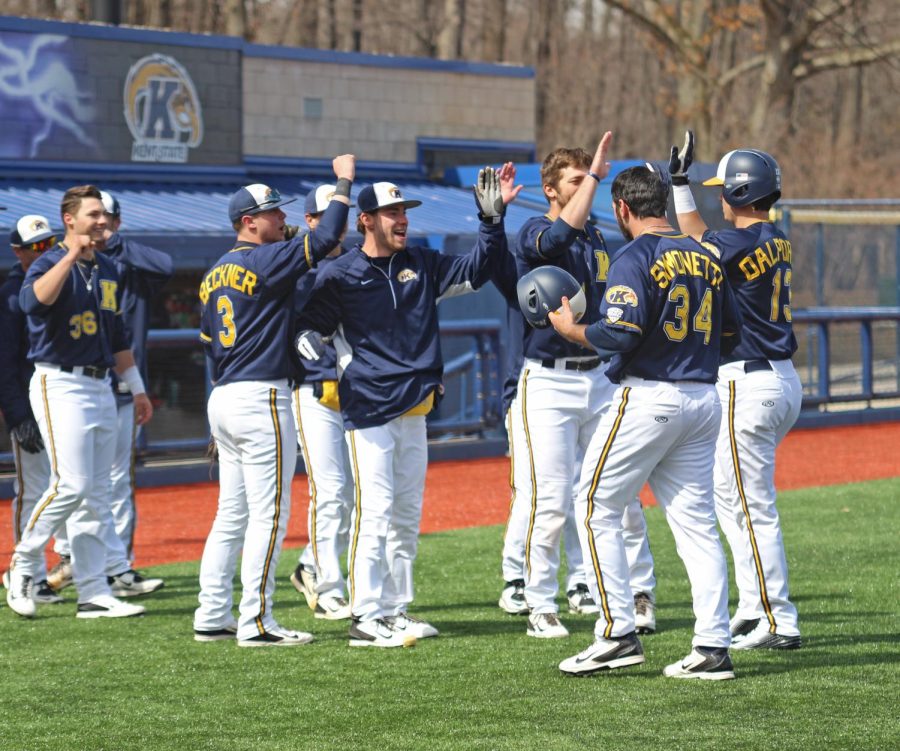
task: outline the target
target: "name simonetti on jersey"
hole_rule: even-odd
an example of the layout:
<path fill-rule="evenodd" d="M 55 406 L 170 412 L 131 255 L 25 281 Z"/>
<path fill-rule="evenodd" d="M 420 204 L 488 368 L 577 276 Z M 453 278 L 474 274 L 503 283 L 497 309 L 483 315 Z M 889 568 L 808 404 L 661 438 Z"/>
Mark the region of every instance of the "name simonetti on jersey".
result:
<path fill-rule="evenodd" d="M 792 249 L 790 241 L 782 238 L 775 237 L 758 247 L 739 262 L 738 266 L 744 274 L 747 281 L 752 281 L 780 262 L 792 263 Z"/>
<path fill-rule="evenodd" d="M 200 285 L 199 296 L 202 303 L 206 304 L 212 292 L 222 287 L 227 287 L 238 291 L 249 296 L 253 296 L 258 279 L 256 274 L 240 265 L 231 263 L 226 263 L 215 267 L 204 277 Z"/>
<path fill-rule="evenodd" d="M 715 289 L 719 289 L 723 279 L 723 273 L 720 265 L 708 256 L 696 250 L 687 250 L 673 249 L 664 252 L 653 264 L 650 269 L 651 276 L 662 290 L 668 287 L 669 283 L 678 276 L 691 276 L 703 278 Z M 720 255 L 719 250 L 710 244 L 702 243 L 705 247 L 717 257 Z"/>

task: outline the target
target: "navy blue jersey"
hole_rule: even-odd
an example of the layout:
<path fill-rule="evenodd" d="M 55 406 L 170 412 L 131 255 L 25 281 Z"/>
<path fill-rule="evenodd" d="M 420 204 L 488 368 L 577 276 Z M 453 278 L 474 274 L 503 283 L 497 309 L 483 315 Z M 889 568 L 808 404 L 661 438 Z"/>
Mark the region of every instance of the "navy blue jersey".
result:
<path fill-rule="evenodd" d="M 292 369 L 291 380 L 296 385 L 337 379 L 336 368 L 337 359 L 333 343 L 327 343 L 321 357 L 314 361 L 300 358 L 293 344 L 290 348 Z M 298 280 L 294 302 L 295 315 L 299 316 L 312 294 L 320 275 L 321 270 L 335 259 L 325 258 L 320 263 L 318 267 L 305 274 Z"/>
<path fill-rule="evenodd" d="M 33 371 L 33 365 L 27 360 L 28 348 L 27 318 L 20 308 L 18 297 L 25 275 L 21 264 L 16 264 L 0 288 L 0 408 L 7 426 L 11 429 L 28 419 L 33 419 L 29 398 L 29 384 Z"/>
<path fill-rule="evenodd" d="M 772 223 L 760 222 L 743 229 L 729 229 L 717 232 L 707 231 L 703 239 L 716 245 L 721 253 L 721 259 L 741 313 L 742 320 L 741 341 L 723 361 L 762 359 L 780 360 L 789 359 L 797 349 L 797 343 L 793 332 L 791 310 L 792 258 L 791 244 Z"/>
<path fill-rule="evenodd" d="M 19 294 L 19 304 L 28 317 L 29 345 L 28 358 L 34 362 L 45 362 L 68 366 L 93 366 L 110 368 L 114 366 L 114 354 L 129 349 L 130 339 L 126 331 L 120 309 L 120 289 L 118 275 L 113 261 L 99 253 L 95 254 L 93 263 L 79 261 L 73 265 L 56 301 L 51 306 L 40 303 L 34 293 L 33 284 L 66 255 L 66 247 L 61 243 L 36 259 L 27 272 Z"/>
<path fill-rule="evenodd" d="M 345 428 L 356 429 L 382 425 L 402 415 L 426 399 L 442 382 L 443 367 L 436 307 L 438 301 L 479 288 L 490 278 L 490 255 L 507 251 L 503 224 L 489 225 L 482 223 L 475 247 L 466 255 L 452 256 L 422 247 L 409 247 L 385 258 L 369 258 L 358 245 L 335 260 L 321 271 L 321 278 L 298 323 L 299 329 L 314 329 L 325 335 L 337 332 L 334 340 L 338 358 L 339 394 Z"/>
<path fill-rule="evenodd" d="M 616 384 L 627 374 L 650 380 L 716 382 L 722 336 L 738 336 L 739 319 L 734 298 L 729 286 L 716 247 L 702 244 L 685 235 L 672 232 L 663 234 L 646 232 L 624 246 L 614 258 L 609 270 L 608 284 L 601 308 L 602 319 L 595 326 L 637 333 L 636 347 L 611 358 L 607 376 Z"/>
<path fill-rule="evenodd" d="M 586 309 L 580 323 L 591 324 L 599 319 L 600 304 L 605 289 L 610 259 L 604 238 L 595 226 L 588 222 L 580 231 L 572 228 L 561 219 L 552 220 L 547 215 L 530 218 L 519 231 L 515 246 L 515 252 L 518 278 L 534 268 L 545 265 L 555 265 L 568 271 L 582 286 L 586 300 Z M 582 357 L 594 354 L 591 350 L 565 340 L 551 327 L 539 329 L 524 325 L 524 357 L 535 359 Z"/>
<path fill-rule="evenodd" d="M 124 324 L 131 336 L 132 350 L 136 364 L 145 383 L 148 381 L 146 347 L 149 324 L 150 301 L 175 272 L 171 257 L 163 252 L 122 237 L 119 233 L 114 233 L 109 239 L 103 253 L 113 260 L 119 274 L 121 294 L 121 308 Z M 119 393 L 115 376 L 112 384 L 119 403 L 131 401 L 131 393 Z"/>
<path fill-rule="evenodd" d="M 502 388 L 502 414 L 506 414 L 516 395 L 519 378 L 523 364 L 523 340 L 526 323 L 519 306 L 516 288 L 518 275 L 515 257 L 512 252 L 503 252 L 492 257 L 491 280 L 506 302 L 507 341 L 504 360 L 504 380 Z"/>
<path fill-rule="evenodd" d="M 241 242 L 219 259 L 203 277 L 199 293 L 201 304 L 201 337 L 211 364 L 213 382 L 218 385 L 237 381 L 269 381 L 289 378 L 291 370 L 289 353 L 294 325 L 294 296 L 298 278 L 311 268 L 334 248 L 345 225 L 349 206 L 338 201 L 332 201 L 315 230 L 287 241 L 261 245 Z"/>

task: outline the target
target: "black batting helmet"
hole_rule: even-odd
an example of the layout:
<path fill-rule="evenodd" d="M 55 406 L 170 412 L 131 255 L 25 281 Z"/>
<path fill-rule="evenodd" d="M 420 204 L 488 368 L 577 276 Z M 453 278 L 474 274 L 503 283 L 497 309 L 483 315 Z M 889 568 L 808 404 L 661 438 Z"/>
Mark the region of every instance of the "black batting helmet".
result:
<path fill-rule="evenodd" d="M 767 153 L 752 149 L 738 149 L 727 153 L 719 162 L 716 177 L 704 181 L 703 186 L 722 186 L 724 200 L 733 207 L 744 207 L 775 194 L 774 201 L 781 197 L 781 172 L 776 160 Z"/>
<path fill-rule="evenodd" d="M 534 269 L 519 279 L 517 286 L 517 295 L 521 311 L 530 325 L 535 328 L 545 328 L 549 326 L 548 314 L 560 308 L 562 296 L 568 297 L 577 321 L 581 318 L 586 308 L 586 300 L 583 290 L 575 278 L 568 272 L 556 266 L 548 265 Z"/>

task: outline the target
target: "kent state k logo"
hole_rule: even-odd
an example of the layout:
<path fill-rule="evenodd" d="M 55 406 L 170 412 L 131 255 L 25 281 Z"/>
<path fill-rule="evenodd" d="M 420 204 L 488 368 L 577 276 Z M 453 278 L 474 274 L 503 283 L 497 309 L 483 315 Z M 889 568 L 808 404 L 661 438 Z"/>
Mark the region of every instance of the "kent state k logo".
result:
<path fill-rule="evenodd" d="M 159 54 L 154 54 L 138 60 L 129 70 L 124 87 L 125 120 L 135 140 L 132 151 L 132 161 L 187 162 L 188 148 L 198 147 L 203 138 L 203 124 L 201 104 L 192 80 L 184 68 L 174 58 Z"/>

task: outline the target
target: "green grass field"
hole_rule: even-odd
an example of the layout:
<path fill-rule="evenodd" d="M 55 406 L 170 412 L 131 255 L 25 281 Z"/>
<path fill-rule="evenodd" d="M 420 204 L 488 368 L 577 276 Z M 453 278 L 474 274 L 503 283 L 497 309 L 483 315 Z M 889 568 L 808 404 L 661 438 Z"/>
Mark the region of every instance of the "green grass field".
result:
<path fill-rule="evenodd" d="M 2 686 L 0 693 L 0 749 L 266 749 L 752 749 L 897 749 L 900 745 L 897 716 L 898 678 L 898 519 L 900 515 L 900 479 L 786 493 L 780 501 L 794 597 L 800 611 L 805 645 L 801 651 L 733 653 L 738 680 L 720 683 L 664 679 L 660 670 L 689 651 L 692 623 L 686 579 L 661 511 L 654 507 L 647 512 L 658 577 L 658 633 L 644 638 L 646 664 L 585 679 L 562 677 L 555 665 L 591 642 L 592 618 L 562 614 L 573 636 L 546 642 L 525 637 L 525 618 L 504 615 L 498 608 L 500 527 L 433 534 L 422 539 L 417 572 L 418 598 L 413 611 L 438 625 L 443 635 L 405 650 L 356 650 L 346 646 L 346 625 L 317 621 L 287 581 L 297 551 L 282 555 L 277 615 L 282 624 L 315 632 L 315 644 L 289 649 L 243 650 L 230 643 L 197 644 L 192 640 L 191 616 L 196 596 L 196 564 L 172 565 L 153 570 L 167 579 L 167 589 L 146 601 L 148 616 L 126 621 L 77 621 L 71 593 L 64 605 L 42 607 L 35 621 L 20 620 L 4 606 L 0 611 Z"/>

